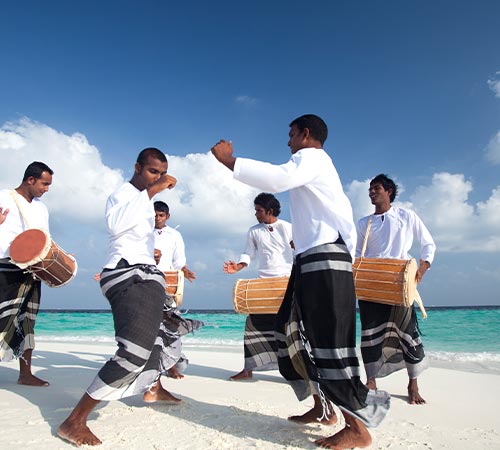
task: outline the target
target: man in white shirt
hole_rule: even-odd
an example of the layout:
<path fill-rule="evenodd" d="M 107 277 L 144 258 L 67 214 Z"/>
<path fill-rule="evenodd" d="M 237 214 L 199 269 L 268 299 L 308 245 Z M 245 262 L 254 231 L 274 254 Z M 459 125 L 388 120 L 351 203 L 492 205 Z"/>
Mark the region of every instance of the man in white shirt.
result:
<path fill-rule="evenodd" d="M 192 282 L 196 277 L 195 273 L 188 269 L 184 241 L 180 232 L 166 224 L 170 218 L 169 207 L 164 201 L 154 201 L 155 217 L 155 259 L 157 266 L 162 272 L 183 270 L 184 278 Z M 182 351 L 182 343 L 180 339 L 166 348 L 163 356 L 170 366 L 167 370 L 168 376 L 175 379 L 180 379 L 184 377 L 183 373 L 188 364 L 188 360 Z M 199 328 L 196 324 L 192 330 Z"/>
<path fill-rule="evenodd" d="M 313 394 L 314 408 L 302 416 L 293 416 L 289 419 L 305 424 L 320 421 L 329 424 L 337 421 L 330 401 L 342 408 L 347 426 L 335 435 L 315 441 L 320 447 L 331 448 L 365 447 L 371 443 L 371 437 L 365 425 L 377 427 L 389 410 L 390 396 L 382 391 L 371 391 L 360 381 L 359 364 L 355 349 L 355 298 L 352 267 L 356 243 L 356 234 L 350 202 L 343 191 L 339 176 L 331 159 L 322 148 L 328 133 L 325 122 L 316 115 L 304 115 L 290 122 L 289 143 L 292 155 L 288 163 L 277 165 L 233 156 L 232 142 L 221 140 L 211 149 L 214 156 L 234 173 L 235 179 L 268 192 L 289 191 L 291 218 L 295 251 L 295 259 L 286 294 L 276 319 L 276 338 L 278 342 L 278 361 L 281 374 L 289 381 L 298 399 L 302 400 Z"/>
<path fill-rule="evenodd" d="M 263 278 L 289 276 L 291 271 L 293 259 L 292 246 L 292 228 L 290 223 L 277 218 L 281 211 L 281 205 L 274 195 L 269 193 L 261 193 L 254 199 L 255 215 L 259 223 L 248 229 L 246 246 L 237 263 L 233 261 L 224 262 L 224 271 L 230 275 L 238 272 L 249 265 L 252 260 L 257 259 L 259 277 Z M 245 323 L 244 346 L 244 369 L 229 378 L 234 381 L 251 379 L 253 375 L 253 370 L 274 370 L 278 368 L 277 357 L 277 345 L 274 333 L 276 314 L 249 314 Z"/>
<path fill-rule="evenodd" d="M 33 375 L 31 368 L 32 353 L 35 345 L 34 334 L 35 323 L 40 303 L 41 282 L 32 275 L 12 264 L 9 257 L 11 243 L 20 234 L 30 228 L 38 228 L 49 232 L 49 217 L 47 209 L 40 199 L 49 189 L 52 182 L 53 171 L 43 162 L 33 162 L 26 168 L 22 182 L 15 190 L 0 190 L 0 361 L 8 361 L 14 358 L 19 358 L 20 375 L 18 379 L 19 384 L 34 386 L 48 386 L 49 383 Z"/>
<path fill-rule="evenodd" d="M 155 258 L 157 262 L 157 266 L 162 272 L 182 270 L 185 278 L 191 282 L 196 278 L 195 273 L 188 269 L 184 241 L 180 232 L 168 225 L 167 222 L 170 218 L 169 207 L 165 202 L 161 201 L 154 202 L 155 214 L 155 250 L 160 250 L 156 254 Z"/>
<path fill-rule="evenodd" d="M 377 389 L 376 378 L 386 376 L 395 371 L 406 368 L 409 376 L 408 393 L 410 404 L 424 404 L 425 400 L 420 395 L 416 378 L 428 366 L 418 328 L 417 318 L 414 308 L 409 308 L 359 300 L 360 316 L 362 328 L 361 351 L 367 376 L 367 386 L 371 389 Z M 412 259 L 409 253 L 415 237 L 420 245 L 420 261 L 415 280 L 420 283 L 424 274 L 433 262 L 436 247 L 431 235 L 419 217 L 412 211 L 391 205 L 397 194 L 397 185 L 384 174 L 380 174 L 370 181 L 369 195 L 375 210 L 374 214 L 360 219 L 357 226 L 358 233 L 357 256 L 360 256 L 369 220 L 371 219 L 364 257 L 372 258 Z"/>
<path fill-rule="evenodd" d="M 106 207 L 106 219 L 109 236 L 109 254 L 100 278 L 101 289 L 111 305 L 118 349 L 114 357 L 106 362 L 76 406 L 57 431 L 60 437 L 76 445 L 97 445 L 102 443 L 87 426 L 88 415 L 100 401 L 115 400 L 142 393 L 146 402 L 159 400 L 180 401 L 163 389 L 159 380 L 162 370 L 160 363 L 163 346 L 167 346 L 179 336 L 166 337 L 161 330 L 166 296 L 164 274 L 157 269 L 154 257 L 154 210 L 152 197 L 165 189 L 172 189 L 176 183 L 175 178 L 167 174 L 168 163 L 164 153 L 155 148 L 146 148 L 139 154 L 131 180 L 109 196 Z"/>

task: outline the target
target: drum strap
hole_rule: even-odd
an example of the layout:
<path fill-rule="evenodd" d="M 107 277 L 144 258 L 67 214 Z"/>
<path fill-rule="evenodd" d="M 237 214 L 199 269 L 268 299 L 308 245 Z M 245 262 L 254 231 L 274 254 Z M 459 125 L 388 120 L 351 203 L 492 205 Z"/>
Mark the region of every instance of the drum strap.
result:
<path fill-rule="evenodd" d="M 364 256 L 366 250 L 368 238 L 371 228 L 371 226 L 374 215 L 370 215 L 368 221 L 364 239 L 361 252 L 360 258 L 362 259 Z M 427 314 L 418 290 L 415 290 L 416 296 L 414 300 L 418 305 L 424 319 L 427 318 Z"/>
<path fill-rule="evenodd" d="M 18 195 L 20 195 L 14 190 L 13 189 L 10 193 L 19 211 L 27 229 L 30 229 L 30 227 L 22 206 L 20 202 L 19 201 Z"/>

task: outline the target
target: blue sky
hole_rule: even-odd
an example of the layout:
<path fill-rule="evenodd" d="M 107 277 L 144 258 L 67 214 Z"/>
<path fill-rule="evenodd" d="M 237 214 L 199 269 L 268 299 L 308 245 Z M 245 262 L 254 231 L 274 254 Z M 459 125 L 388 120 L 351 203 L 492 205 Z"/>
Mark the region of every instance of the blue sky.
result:
<path fill-rule="evenodd" d="M 70 285 L 57 289 L 44 288 L 42 303 L 44 308 L 107 308 L 106 302 L 92 278 L 105 260 L 107 242 L 103 216 L 106 195 L 130 177 L 137 153 L 146 146 L 156 146 L 168 154 L 170 171 L 180 182 L 174 191 L 159 195 L 171 206 L 171 222 L 185 237 L 189 265 L 197 274 L 197 280 L 186 288 L 186 308 L 231 308 L 232 287 L 236 278 L 222 273 L 222 261 L 237 257 L 244 245 L 246 229 L 254 223 L 253 198 L 258 192 L 232 180 L 229 171 L 216 163 L 208 150 L 220 138 L 232 139 L 237 155 L 281 163 L 290 158 L 287 145 L 288 122 L 304 113 L 321 115 L 331 129 L 325 148 L 333 159 L 353 206 L 356 220 L 372 211 L 367 194 L 367 181 L 380 172 L 388 173 L 401 185 L 400 204 L 413 208 L 428 226 L 439 247 L 434 265 L 420 288 L 426 305 L 500 304 L 500 51 L 500 4 L 496 1 L 465 2 L 461 1 L 308 1 L 243 2 L 89 1 L 25 1 L 4 3 L 0 17 L 0 38 L 3 45 L 0 69 L 0 154 L 2 165 L 0 188 L 17 187 L 25 167 L 33 160 L 42 160 L 55 170 L 53 189 L 43 197 L 50 210 L 52 238 L 79 259 L 79 274 Z M 287 194 L 280 194 L 284 219 L 289 218 Z M 256 273 L 253 267 L 239 274 L 251 279 Z"/>

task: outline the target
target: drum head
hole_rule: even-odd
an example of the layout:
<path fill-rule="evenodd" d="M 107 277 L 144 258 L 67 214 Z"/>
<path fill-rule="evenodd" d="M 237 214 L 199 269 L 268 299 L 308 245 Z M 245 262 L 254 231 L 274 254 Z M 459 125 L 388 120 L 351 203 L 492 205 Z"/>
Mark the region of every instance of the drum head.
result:
<path fill-rule="evenodd" d="M 11 244 L 10 249 L 10 257 L 14 263 L 25 264 L 30 262 L 41 256 L 42 258 L 46 255 L 41 255 L 47 247 L 50 248 L 48 245 L 50 242 L 48 235 L 42 230 L 38 229 L 31 229 L 25 231 L 16 237 Z"/>

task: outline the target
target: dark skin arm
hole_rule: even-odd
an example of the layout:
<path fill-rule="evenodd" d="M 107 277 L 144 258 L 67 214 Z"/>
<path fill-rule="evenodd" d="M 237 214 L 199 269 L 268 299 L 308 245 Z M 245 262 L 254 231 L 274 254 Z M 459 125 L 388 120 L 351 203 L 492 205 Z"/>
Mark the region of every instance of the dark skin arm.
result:
<path fill-rule="evenodd" d="M 233 155 L 233 147 L 231 141 L 220 140 L 220 141 L 210 149 L 212 153 L 218 161 L 224 165 L 233 172 L 236 159 Z"/>

